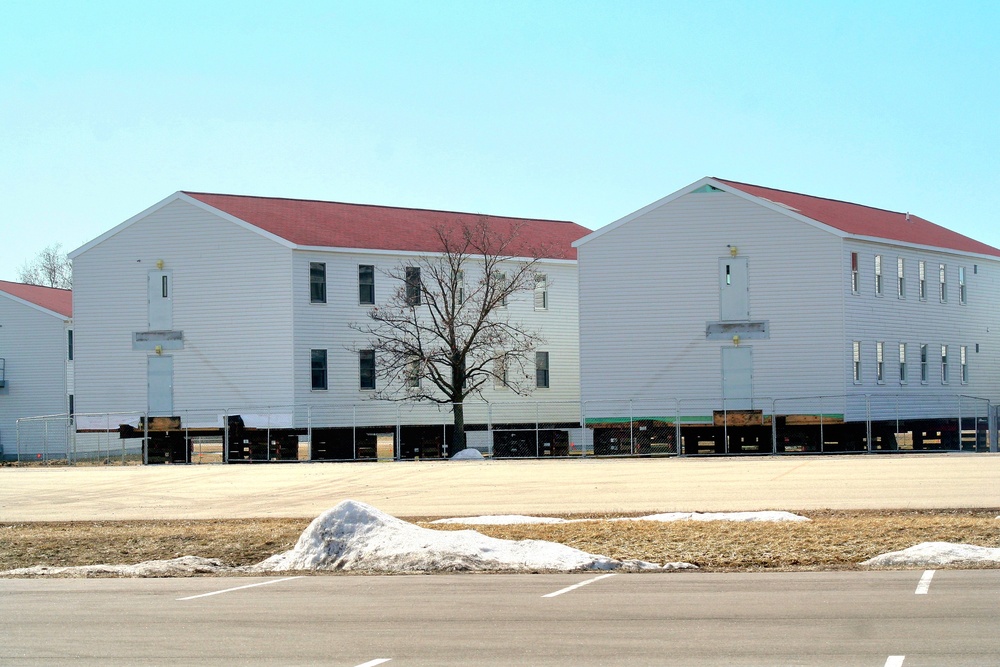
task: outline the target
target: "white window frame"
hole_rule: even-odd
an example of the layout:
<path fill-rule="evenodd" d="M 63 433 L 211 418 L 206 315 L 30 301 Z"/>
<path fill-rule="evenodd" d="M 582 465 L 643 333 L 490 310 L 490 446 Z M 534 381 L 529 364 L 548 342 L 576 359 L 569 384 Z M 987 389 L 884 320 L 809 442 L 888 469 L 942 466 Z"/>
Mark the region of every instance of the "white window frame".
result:
<path fill-rule="evenodd" d="M 884 384 L 884 341 L 876 341 L 876 382 L 879 384 Z"/>
<path fill-rule="evenodd" d="M 926 264 L 924 260 L 918 260 L 918 299 L 925 302 L 927 298 L 926 293 Z"/>
<path fill-rule="evenodd" d="M 943 264 L 939 264 L 939 297 L 941 303 L 947 303 L 947 265 L 942 263 Z"/>
<path fill-rule="evenodd" d="M 852 294 L 856 295 L 860 293 L 859 260 L 859 256 L 858 252 L 851 252 L 851 282 Z"/>
<path fill-rule="evenodd" d="M 920 344 L 920 382 L 925 385 L 928 384 L 929 378 L 929 358 L 928 360 L 929 349 L 927 344 Z"/>
<path fill-rule="evenodd" d="M 854 384 L 861 384 L 862 380 L 861 351 L 861 341 L 852 341 L 853 365 L 853 380 Z"/>
<path fill-rule="evenodd" d="M 907 373 L 907 344 L 904 342 L 900 342 L 898 347 L 899 353 L 899 366 L 900 384 L 908 384 Z"/>
<path fill-rule="evenodd" d="M 535 276 L 534 301 L 534 310 L 539 311 L 543 311 L 548 310 L 549 306 L 548 291 L 547 274 L 537 273 Z"/>
<path fill-rule="evenodd" d="M 883 281 L 882 260 L 882 256 L 877 253 L 874 257 L 875 292 L 876 296 L 883 296 Z"/>
<path fill-rule="evenodd" d="M 551 387 L 551 382 L 550 367 L 551 361 L 549 352 L 545 351 L 536 351 L 536 388 L 547 389 Z M 541 372 L 544 372 L 544 383 L 543 385 L 542 376 Z"/>
<path fill-rule="evenodd" d="M 358 367 L 359 391 L 372 392 L 377 390 L 377 379 L 375 355 L 375 350 L 370 349 L 359 350 L 358 359 Z M 371 386 L 364 386 L 364 371 L 365 357 L 370 353 L 371 359 Z"/>
<path fill-rule="evenodd" d="M 327 279 L 327 266 L 325 262 L 309 262 L 309 277 L 310 303 L 315 304 L 326 304 L 328 300 Z M 322 280 L 313 280 L 321 273 Z"/>
<path fill-rule="evenodd" d="M 968 361 L 967 353 L 968 354 L 967 346 L 963 345 L 960 348 L 960 359 L 961 379 L 961 383 L 964 385 L 969 383 Z"/>
<path fill-rule="evenodd" d="M 948 345 L 942 344 L 941 347 L 941 383 L 946 385 L 949 384 L 948 350 Z"/>
<path fill-rule="evenodd" d="M 966 270 L 964 266 L 960 266 L 958 270 L 959 282 L 959 305 L 966 305 L 967 301 L 966 274 Z"/>
<path fill-rule="evenodd" d="M 899 299 L 905 299 L 905 259 L 902 257 L 897 257 L 897 295 Z"/>
<path fill-rule="evenodd" d="M 358 305 L 367 306 L 375 305 L 375 289 L 376 285 L 375 270 L 375 266 L 370 264 L 358 264 Z M 362 269 L 370 269 L 371 283 L 362 282 Z M 370 300 L 362 299 L 362 288 L 368 288 L 370 285 Z"/>

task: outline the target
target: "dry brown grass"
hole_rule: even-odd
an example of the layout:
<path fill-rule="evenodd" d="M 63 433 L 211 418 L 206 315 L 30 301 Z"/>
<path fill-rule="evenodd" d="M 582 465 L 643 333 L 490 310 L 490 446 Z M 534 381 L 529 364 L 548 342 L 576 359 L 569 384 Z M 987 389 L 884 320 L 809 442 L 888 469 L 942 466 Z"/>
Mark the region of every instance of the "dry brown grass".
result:
<path fill-rule="evenodd" d="M 813 519 L 810 523 L 650 522 L 597 522 L 474 527 L 483 534 L 506 539 L 539 539 L 560 542 L 583 550 L 622 559 L 633 558 L 655 562 L 685 561 L 713 571 L 748 570 L 850 569 L 871 556 L 929 541 L 948 541 L 1000 548 L 1000 523 L 996 518 L 999 510 L 951 510 L 943 511 L 823 511 L 799 512 Z M 246 519 L 238 520 L 170 521 L 38 522 L 0 524 L 0 570 L 39 565 L 61 566 L 105 563 L 118 564 L 193 555 L 218 558 L 228 565 L 248 565 L 290 548 L 309 521 L 305 519 Z M 458 529 L 464 526 L 439 525 L 440 530 Z"/>

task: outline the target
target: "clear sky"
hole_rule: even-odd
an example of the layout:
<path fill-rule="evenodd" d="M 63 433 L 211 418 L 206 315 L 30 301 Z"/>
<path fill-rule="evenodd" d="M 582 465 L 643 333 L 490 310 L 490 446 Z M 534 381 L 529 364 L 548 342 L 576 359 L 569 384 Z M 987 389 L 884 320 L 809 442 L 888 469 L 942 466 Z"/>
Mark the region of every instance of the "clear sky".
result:
<path fill-rule="evenodd" d="M 0 279 L 15 280 L 19 267 L 53 242 L 70 251 L 178 190 L 306 198 L 571 220 L 596 229 L 705 176 L 715 176 L 917 214 L 995 246 L 1000 244 L 1000 2 L 673 2 L 362 1 L 354 2 L 90 1 L 0 0 Z"/>

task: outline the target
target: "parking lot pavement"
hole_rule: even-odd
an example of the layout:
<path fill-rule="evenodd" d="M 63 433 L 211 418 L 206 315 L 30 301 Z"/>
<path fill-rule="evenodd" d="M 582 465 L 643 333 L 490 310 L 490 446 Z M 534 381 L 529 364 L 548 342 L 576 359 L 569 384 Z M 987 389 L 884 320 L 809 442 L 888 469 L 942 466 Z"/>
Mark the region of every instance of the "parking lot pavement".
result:
<path fill-rule="evenodd" d="M 578 665 L 887 665 L 992 665 L 1000 651 L 1000 639 L 991 627 L 1000 581 L 999 571 L 942 571 L 935 576 L 929 594 L 915 594 L 921 571 L 873 572 L 732 574 L 614 574 L 550 598 L 549 594 L 595 578 L 593 574 L 526 575 L 326 576 L 262 579 L 235 578 L 59 580 L 0 580 L 0 663 L 8 665 L 48 664 L 101 665 L 167 664 L 326 665 Z"/>
<path fill-rule="evenodd" d="M 445 516 L 508 513 L 531 513 L 779 510 L 1000 507 L 1000 454 L 954 454 L 950 455 L 781 456 L 707 459 L 703 458 L 422 462 L 96 467 L 0 467 L 0 521 L 275 517 L 313 517 L 345 499 L 361 500 L 398 517 Z"/>

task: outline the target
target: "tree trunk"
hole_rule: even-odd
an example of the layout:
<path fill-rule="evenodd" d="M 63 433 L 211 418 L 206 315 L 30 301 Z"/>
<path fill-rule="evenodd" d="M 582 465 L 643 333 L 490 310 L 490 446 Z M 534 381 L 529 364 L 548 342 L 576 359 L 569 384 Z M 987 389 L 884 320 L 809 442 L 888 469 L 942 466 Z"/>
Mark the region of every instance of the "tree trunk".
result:
<path fill-rule="evenodd" d="M 461 403 L 453 403 L 454 424 L 453 445 L 448 455 L 452 455 L 466 448 L 465 426 L 464 419 L 464 405 Z"/>

